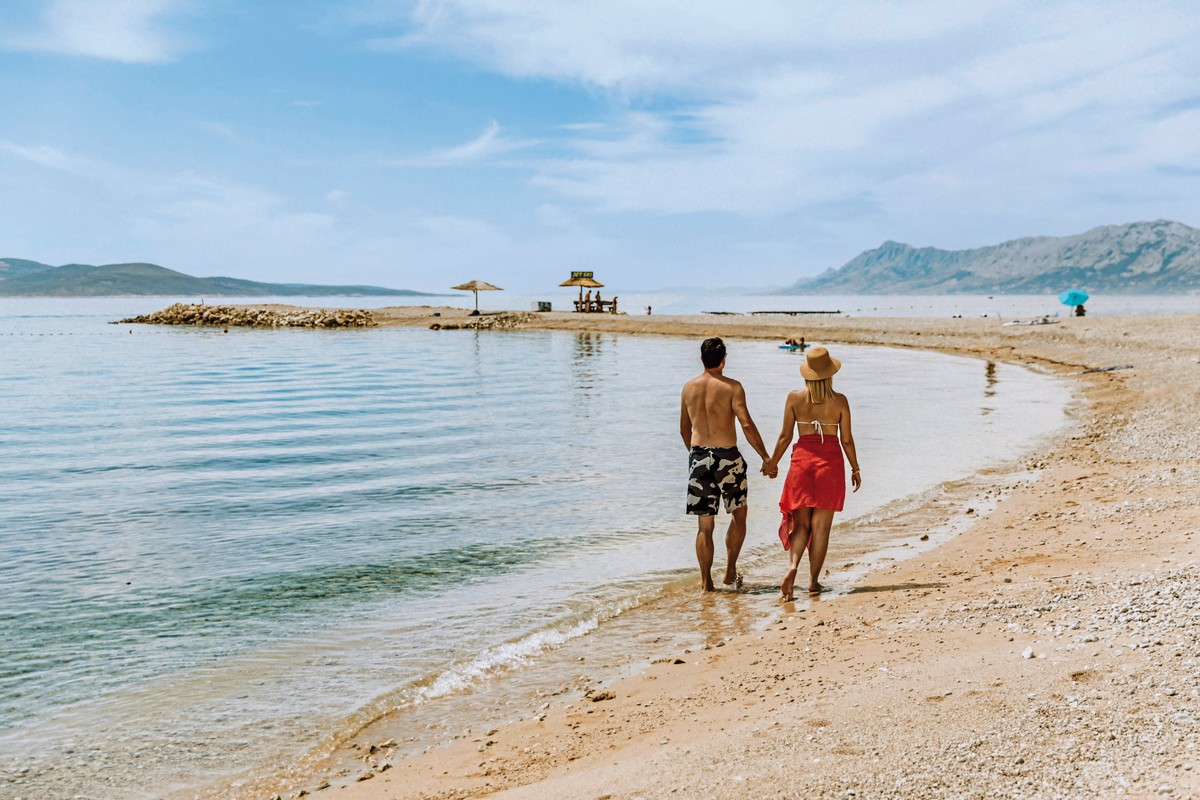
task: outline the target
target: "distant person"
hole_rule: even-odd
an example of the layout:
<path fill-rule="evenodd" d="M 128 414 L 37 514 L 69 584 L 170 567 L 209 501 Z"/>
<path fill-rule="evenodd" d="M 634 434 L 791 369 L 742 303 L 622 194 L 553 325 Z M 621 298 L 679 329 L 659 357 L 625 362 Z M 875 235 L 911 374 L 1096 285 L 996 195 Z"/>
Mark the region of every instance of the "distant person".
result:
<path fill-rule="evenodd" d="M 745 538 L 748 494 L 746 464 L 737 446 L 736 419 L 749 443 L 765 462 L 767 454 L 763 441 L 748 411 L 744 389 L 740 383 L 723 375 L 727 349 L 721 338 L 708 338 L 701 344 L 702 373 L 684 385 L 681 397 L 680 431 L 684 444 L 689 450 L 689 476 L 686 513 L 698 517 L 696 551 L 701 577 L 702 592 L 714 591 L 711 572 L 714 556 L 713 534 L 721 500 L 732 517 L 726 536 L 727 565 L 723 583 L 740 588 L 743 581 L 735 566 Z"/>
<path fill-rule="evenodd" d="M 648 305 L 646 308 L 646 315 L 649 315 L 648 316 L 652 314 L 652 307 Z"/>
<path fill-rule="evenodd" d="M 590 289 L 586 292 L 583 309 L 584 312 L 591 312 L 591 297 L 592 293 Z"/>
<path fill-rule="evenodd" d="M 1086 315 L 1086 311 L 1083 304 L 1080 304 L 1075 307 L 1074 312 L 1075 316 L 1082 317 Z"/>
<path fill-rule="evenodd" d="M 813 346 L 800 368 L 807 388 L 789 393 L 785 406 L 782 429 L 772 456 L 762 469 L 770 478 L 777 475 L 779 461 L 792 440 L 795 428 L 799 433 L 781 495 L 780 506 L 783 517 L 779 532 L 784 548 L 790 551 L 790 565 L 780 587 L 783 602 L 793 601 L 794 584 L 801 558 L 806 549 L 809 554 L 810 578 L 808 590 L 812 594 L 825 590 L 818 580 L 826 555 L 834 513 L 843 510 L 845 491 L 845 460 L 849 461 L 854 492 L 861 487 L 861 473 L 852 432 L 850 407 L 847 398 L 833 390 L 832 378 L 842 365 L 821 346 Z"/>

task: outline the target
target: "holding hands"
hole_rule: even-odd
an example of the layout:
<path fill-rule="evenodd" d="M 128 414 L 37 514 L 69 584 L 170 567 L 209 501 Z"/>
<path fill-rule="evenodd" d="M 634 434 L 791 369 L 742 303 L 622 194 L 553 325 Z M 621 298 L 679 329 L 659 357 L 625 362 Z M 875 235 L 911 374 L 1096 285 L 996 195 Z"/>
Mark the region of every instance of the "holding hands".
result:
<path fill-rule="evenodd" d="M 768 478 L 773 479 L 777 477 L 778 473 L 778 464 L 772 459 L 768 459 L 764 461 L 761 469 L 761 473 Z"/>

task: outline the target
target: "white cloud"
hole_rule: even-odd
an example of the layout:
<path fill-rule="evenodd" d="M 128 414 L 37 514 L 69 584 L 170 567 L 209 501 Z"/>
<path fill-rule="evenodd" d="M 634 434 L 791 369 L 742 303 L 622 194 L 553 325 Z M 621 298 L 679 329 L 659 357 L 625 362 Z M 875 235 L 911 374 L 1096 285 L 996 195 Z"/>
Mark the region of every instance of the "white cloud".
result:
<path fill-rule="evenodd" d="M 4 43 L 12 49 L 49 52 L 131 63 L 154 63 L 172 61 L 183 48 L 182 38 L 163 27 L 162 19 L 181 8 L 181 0 L 50 0 L 42 17 L 40 30 L 8 37 Z"/>
<path fill-rule="evenodd" d="M 402 167 L 435 167 L 458 166 L 482 162 L 499 155 L 537 144 L 533 141 L 508 140 L 500 135 L 500 125 L 493 119 L 479 136 L 467 143 L 453 147 L 437 150 L 422 156 L 394 160 L 387 162 L 389 166 Z"/>
<path fill-rule="evenodd" d="M 809 61 L 843 45 L 874 46 L 925 41 L 985 19 L 1008 4 L 991 1 L 949 4 L 935 0 L 915 0 L 901 4 L 879 0 L 864 2 L 766 0 L 752 4 L 733 4 L 716 0 L 612 0 L 602 3 L 551 2 L 506 0 L 421 0 L 411 15 L 412 29 L 397 37 L 375 39 L 375 47 L 408 48 L 428 46 L 451 49 L 468 60 L 481 61 L 511 75 L 573 80 L 606 88 L 632 92 L 709 86 L 721 91 L 735 89 L 747 76 L 790 60 Z"/>
<path fill-rule="evenodd" d="M 31 146 L 24 146 L 8 141 L 0 140 L 0 153 L 4 153 L 47 168 L 69 172 L 77 170 L 83 164 L 80 159 L 70 156 L 55 148 L 45 145 Z"/>
<path fill-rule="evenodd" d="M 1191 162 L 1191 121 L 1152 125 L 1153 114 L 1194 95 L 1200 76 L 1200 14 L 1184 3 L 1155 0 L 1133 4 L 1118 2 L 857 2 L 769 0 L 749 5 L 707 0 L 621 0 L 588 4 L 523 0 L 425 0 L 417 4 L 402 35 L 374 40 L 374 47 L 447 51 L 505 75 L 595 87 L 610 101 L 611 115 L 602 125 L 593 121 L 557 126 L 569 155 L 525 162 L 535 169 L 534 185 L 607 212 L 718 213 L 779 217 L 825 207 L 878 220 L 907 218 L 906 204 L 936 213 L 970 199 L 958 186 L 995 185 L 1005 204 L 1023 203 L 1053 213 L 1042 202 L 1088 203 L 1096 181 L 1080 179 L 1075 166 L 1111 164 L 1114 175 L 1121 160 Z M 1031 188 L 1059 180 L 1067 184 L 1040 196 L 1028 197 Z M 904 195 L 898 188 L 920 187 L 922 195 Z"/>

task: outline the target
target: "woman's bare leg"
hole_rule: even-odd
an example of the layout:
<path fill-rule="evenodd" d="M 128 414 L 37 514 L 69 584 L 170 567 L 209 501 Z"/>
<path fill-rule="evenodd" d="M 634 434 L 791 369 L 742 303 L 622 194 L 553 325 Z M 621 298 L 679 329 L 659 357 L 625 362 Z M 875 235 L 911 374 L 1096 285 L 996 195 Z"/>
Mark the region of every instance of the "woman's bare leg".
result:
<path fill-rule="evenodd" d="M 819 582 L 820 573 L 826 556 L 830 532 L 835 512 L 831 509 L 811 509 L 811 535 L 809 541 L 810 581 L 809 592 L 819 592 L 824 589 Z"/>
<path fill-rule="evenodd" d="M 794 582 L 802 555 L 809 544 L 811 528 L 812 509 L 802 508 L 792 513 L 792 526 L 790 535 L 789 556 L 789 568 L 781 584 L 781 596 L 784 601 L 791 601 L 793 597 Z"/>

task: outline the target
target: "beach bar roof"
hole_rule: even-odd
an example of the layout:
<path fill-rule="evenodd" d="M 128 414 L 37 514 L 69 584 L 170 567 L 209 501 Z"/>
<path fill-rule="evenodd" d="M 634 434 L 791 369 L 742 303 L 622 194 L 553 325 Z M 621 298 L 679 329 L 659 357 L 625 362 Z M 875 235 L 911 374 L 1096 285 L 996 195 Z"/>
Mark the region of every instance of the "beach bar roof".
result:
<path fill-rule="evenodd" d="M 594 279 L 593 272 L 587 271 L 573 271 L 569 279 L 560 284 L 560 286 L 578 286 L 580 293 L 580 301 L 583 301 L 583 291 L 584 287 L 593 288 L 601 288 L 605 285 Z"/>

